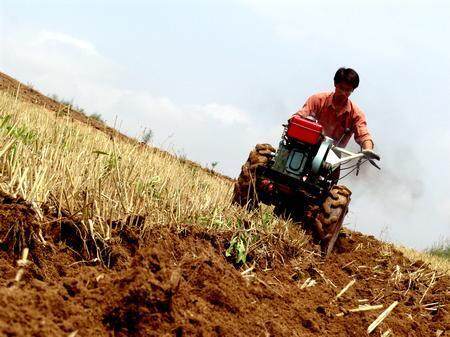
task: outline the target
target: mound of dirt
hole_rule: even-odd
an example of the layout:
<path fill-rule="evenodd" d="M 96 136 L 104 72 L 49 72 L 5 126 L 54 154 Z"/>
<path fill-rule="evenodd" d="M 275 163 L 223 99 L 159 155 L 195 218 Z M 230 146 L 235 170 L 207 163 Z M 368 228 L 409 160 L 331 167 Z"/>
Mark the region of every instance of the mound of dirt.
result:
<path fill-rule="evenodd" d="M 113 222 L 114 232 L 111 241 L 102 245 L 89 237 L 76 217 L 46 208 L 40 215 L 23 199 L 0 195 L 0 336 L 279 336 L 365 336 L 367 327 L 394 301 L 400 302 L 371 335 L 378 336 L 391 329 L 394 336 L 444 336 L 450 332 L 450 278 L 427 268 L 424 263 L 410 261 L 389 246 L 359 233 L 349 233 L 339 239 L 339 250 L 325 261 L 318 256 L 316 248 L 312 246 L 296 251 L 280 249 L 251 266 L 238 266 L 224 256 L 230 238 L 227 233 L 205 232 L 191 226 L 180 228 L 154 228 L 142 236 L 139 217 Z M 375 310 L 351 312 L 362 305 L 383 305 Z M 28 262 L 18 261 L 25 247 L 29 248 Z M 337 299 L 337 294 L 354 279 L 354 284 Z M 280 242 L 280 247 L 289 247 L 289 243 Z"/>

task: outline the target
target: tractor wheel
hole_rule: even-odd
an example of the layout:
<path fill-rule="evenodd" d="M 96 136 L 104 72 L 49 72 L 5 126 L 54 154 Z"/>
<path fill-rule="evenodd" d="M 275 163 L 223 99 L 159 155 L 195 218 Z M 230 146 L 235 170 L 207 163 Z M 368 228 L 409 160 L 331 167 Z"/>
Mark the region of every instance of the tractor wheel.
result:
<path fill-rule="evenodd" d="M 313 220 L 313 229 L 321 243 L 322 251 L 326 257 L 331 253 L 337 239 L 345 217 L 348 211 L 348 206 L 350 202 L 351 191 L 347 187 L 339 185 L 333 186 Z"/>
<path fill-rule="evenodd" d="M 247 160 L 241 168 L 241 172 L 234 186 L 233 197 L 233 202 L 242 206 L 246 206 L 249 210 L 255 208 L 258 203 L 258 198 L 255 190 L 256 176 L 256 169 L 261 166 L 267 166 L 274 153 L 276 150 L 269 144 L 257 144 L 254 150 L 251 151 Z"/>

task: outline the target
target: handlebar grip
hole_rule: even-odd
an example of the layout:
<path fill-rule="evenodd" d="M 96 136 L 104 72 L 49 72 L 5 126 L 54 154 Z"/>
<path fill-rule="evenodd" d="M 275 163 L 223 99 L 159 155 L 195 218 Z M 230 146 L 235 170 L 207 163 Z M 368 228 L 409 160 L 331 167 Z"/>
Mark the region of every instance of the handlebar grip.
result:
<path fill-rule="evenodd" d="M 371 160 L 375 159 L 376 160 L 380 160 L 380 156 L 372 150 L 362 150 L 361 152 L 364 154 L 367 159 Z"/>
<path fill-rule="evenodd" d="M 370 163 L 378 169 L 381 170 L 381 169 L 372 159 L 368 159 Z"/>

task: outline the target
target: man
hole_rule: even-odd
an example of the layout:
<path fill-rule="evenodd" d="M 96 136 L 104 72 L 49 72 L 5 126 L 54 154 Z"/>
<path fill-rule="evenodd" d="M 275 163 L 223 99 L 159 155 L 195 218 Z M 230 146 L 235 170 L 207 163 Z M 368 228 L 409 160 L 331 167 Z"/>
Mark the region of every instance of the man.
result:
<path fill-rule="evenodd" d="M 335 140 L 335 145 L 345 148 L 353 133 L 356 142 L 360 145 L 364 153 L 372 158 L 379 159 L 378 155 L 373 152 L 374 144 L 368 129 L 365 115 L 361 109 L 349 99 L 350 94 L 359 86 L 359 76 L 352 68 L 339 68 L 334 77 L 334 81 L 335 91 L 315 94 L 309 98 L 304 105 L 296 114 L 305 117 L 311 116 L 317 119 L 322 126 L 325 135 Z"/>

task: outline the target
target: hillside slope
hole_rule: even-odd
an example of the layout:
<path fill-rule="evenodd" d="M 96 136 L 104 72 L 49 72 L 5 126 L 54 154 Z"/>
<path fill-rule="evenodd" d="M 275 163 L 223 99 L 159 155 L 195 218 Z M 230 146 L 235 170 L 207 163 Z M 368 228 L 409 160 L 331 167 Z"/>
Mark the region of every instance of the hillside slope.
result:
<path fill-rule="evenodd" d="M 69 116 L 71 120 L 80 122 L 90 126 L 94 129 L 104 133 L 113 139 L 116 139 L 134 144 L 139 141 L 121 132 L 94 118 L 89 117 L 84 113 L 77 110 L 70 104 L 62 103 L 41 93 L 34 88 L 20 82 L 8 75 L 0 71 L 0 91 L 7 93 L 23 102 L 31 103 L 35 105 L 40 106 L 48 110 L 53 111 L 56 115 Z M 207 168 L 202 168 L 203 170 L 215 176 L 231 181 L 234 180 L 229 177 Z M 184 158 L 177 158 L 181 161 L 185 162 L 194 167 L 201 167 L 199 164 Z M 171 154 L 163 150 L 157 148 L 153 148 L 154 151 L 158 151 L 170 156 Z"/>
<path fill-rule="evenodd" d="M 366 336 L 369 325 L 389 306 L 399 302 L 369 336 L 447 336 L 450 332 L 450 278 L 446 269 L 433 269 L 423 261 L 411 261 L 390 245 L 359 233 L 347 231 L 340 237 L 336 252 L 327 261 L 320 258 L 317 248 L 296 224 L 279 220 L 266 207 L 252 214 L 230 205 L 231 182 L 136 143 L 124 142 L 72 121 L 70 116 L 61 116 L 29 100 L 0 92 L 0 336 Z"/>

